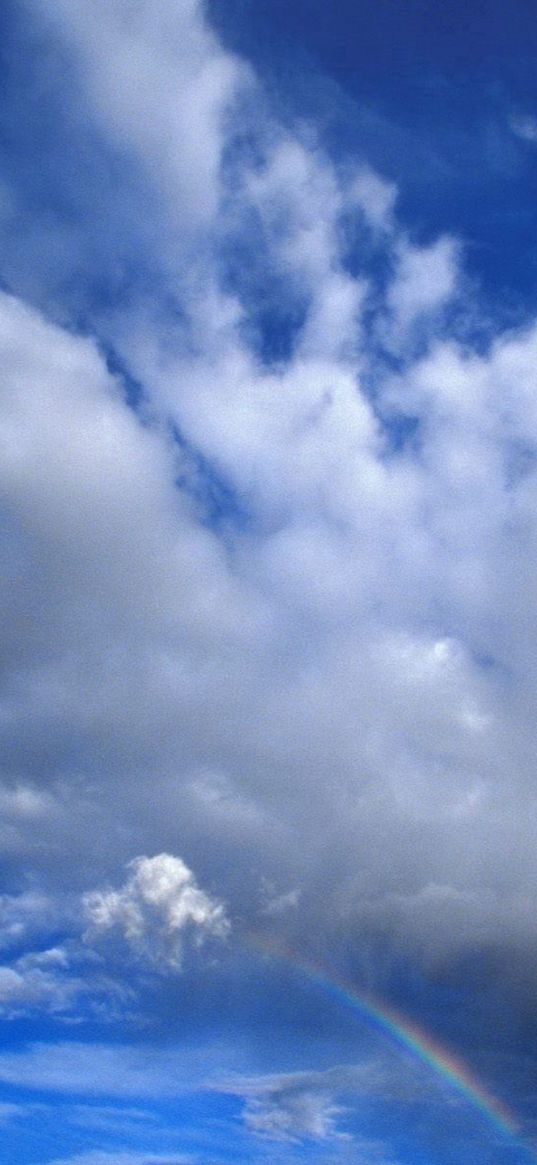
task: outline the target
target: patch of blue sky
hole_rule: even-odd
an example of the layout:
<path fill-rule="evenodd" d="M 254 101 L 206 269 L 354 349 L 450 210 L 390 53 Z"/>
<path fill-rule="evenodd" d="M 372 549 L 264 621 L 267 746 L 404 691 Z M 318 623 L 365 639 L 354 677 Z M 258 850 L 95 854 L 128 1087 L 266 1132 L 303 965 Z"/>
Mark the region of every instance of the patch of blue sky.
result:
<path fill-rule="evenodd" d="M 176 481 L 177 488 L 186 493 L 194 502 L 200 522 L 218 533 L 224 540 L 228 539 L 231 547 L 234 532 L 247 532 L 255 527 L 255 509 L 248 505 L 248 499 L 239 494 L 225 474 L 219 470 L 218 466 L 187 440 L 176 425 L 172 424 L 170 428 L 173 438 L 182 454 L 183 465 Z"/>
<path fill-rule="evenodd" d="M 44 1165 L 50 1161 L 69 1159 L 78 1155 L 102 1152 L 110 1154 L 139 1154 L 142 1161 L 182 1159 L 212 1161 L 247 1160 L 252 1149 L 251 1140 L 240 1127 L 238 1100 L 206 1091 L 195 1095 L 175 1096 L 172 1101 L 164 1102 L 145 1097 L 122 1100 L 114 1096 L 83 1097 L 76 1093 L 27 1095 L 20 1105 L 14 1104 L 2 1130 L 3 1151 L 9 1154 L 9 1165 Z"/>
<path fill-rule="evenodd" d="M 223 39 L 253 59 L 281 110 L 312 121 L 333 155 L 341 160 L 363 155 L 378 172 L 399 183 L 398 212 L 418 242 L 427 242 L 446 230 L 471 241 L 466 266 L 478 280 L 496 321 L 513 322 L 529 314 L 537 299 L 537 259 L 534 243 L 537 214 L 532 193 L 537 169 L 534 135 L 520 131 L 534 114 L 535 27 L 522 0 L 508 8 L 498 0 L 485 6 L 475 0 L 442 8 L 416 0 L 402 6 L 389 0 L 373 5 L 340 0 L 328 7 L 319 0 L 302 0 L 295 4 L 212 0 L 209 9 Z"/>
<path fill-rule="evenodd" d="M 139 1154 L 143 1162 L 183 1156 L 188 1160 L 208 1162 L 314 1162 L 361 1160 L 360 1143 L 369 1146 L 368 1162 L 426 1165 L 432 1158 L 442 1164 L 452 1161 L 454 1150 L 461 1165 L 525 1165 L 524 1158 L 517 1146 L 499 1144 L 471 1118 L 467 1119 L 448 1105 L 430 1104 L 428 1118 L 416 1110 L 409 1121 L 408 1106 L 384 1105 L 369 1100 L 360 1102 L 353 1094 L 342 1092 L 337 1101 L 339 1128 L 337 1138 L 296 1137 L 282 1125 L 282 1134 L 262 1135 L 244 1128 L 241 1117 L 244 1104 L 240 1099 L 208 1091 L 185 1098 L 178 1097 L 167 1103 L 131 1098 L 125 1103 L 113 1098 L 82 1098 L 76 1094 L 26 1100 L 19 1110 L 15 1109 L 2 1130 L 4 1146 L 11 1165 L 39 1165 L 85 1153 L 99 1152 Z M 384 1143 L 386 1156 L 380 1150 Z"/>
<path fill-rule="evenodd" d="M 222 289 L 238 298 L 244 313 L 239 326 L 239 335 L 265 366 L 283 367 L 291 358 L 307 316 L 308 297 L 297 288 L 291 287 L 285 274 L 271 266 L 268 254 L 269 246 L 264 246 L 258 223 L 252 219 L 249 232 L 245 228 L 245 221 L 241 223 L 240 235 L 230 238 L 221 252 Z"/>
<path fill-rule="evenodd" d="M 140 379 L 133 375 L 129 368 L 125 359 L 110 345 L 100 340 L 99 347 L 104 357 L 107 369 L 114 376 L 118 378 L 123 388 L 127 404 L 139 415 L 143 415 L 147 397 L 145 389 Z"/>
<path fill-rule="evenodd" d="M 263 993 L 259 991 L 260 965 L 252 960 L 250 977 L 227 985 L 212 980 L 213 1013 L 202 1018 L 210 1003 L 207 984 L 197 984 L 194 975 L 174 984 L 164 1025 L 170 1038 L 151 1042 L 135 1023 L 107 1035 L 93 1023 L 79 1027 L 75 1040 L 67 1027 L 63 1047 L 57 1051 L 54 1038 L 34 1060 L 27 1039 L 17 1046 L 22 1060 L 30 1052 L 29 1071 L 6 1070 L 0 1053 L 0 1076 L 4 1082 L 4 1100 L 14 1108 L 4 1132 L 14 1165 L 31 1165 L 100 1149 L 152 1154 L 191 1153 L 195 1161 L 307 1161 L 348 1160 L 360 1143 L 391 1146 L 385 1157 L 371 1150 L 368 1161 L 449 1163 L 454 1158 L 467 1165 L 522 1165 L 525 1159 L 516 1146 L 499 1142 L 485 1121 L 421 1070 L 417 1074 L 412 1059 L 348 1014 L 331 999 L 324 999 L 315 985 L 304 982 L 293 968 L 262 969 Z M 387 1056 L 384 1081 L 380 1077 L 377 1090 L 363 1092 L 343 1075 L 337 1089 L 324 1094 L 323 1070 L 331 1073 L 334 1064 L 355 1064 L 372 1054 Z M 335 1106 L 337 1137 L 295 1132 L 297 1085 L 291 1074 L 314 1067 L 312 1086 L 300 1080 L 307 1115 Z M 253 1120 L 242 1123 L 249 1087 L 241 1088 L 240 1079 L 266 1081 L 275 1072 L 279 1081 L 271 1094 L 261 1082 L 261 1109 L 252 1108 Z M 47 1025 L 40 1021 L 27 1030 L 34 1040 L 47 1039 Z M 122 1054 L 127 1047 L 127 1058 L 112 1073 L 108 1056 Z M 218 1032 L 218 1010 L 228 1033 Z M 67 1052 L 82 1043 L 81 1057 Z M 223 994 L 229 1004 L 222 1010 L 220 1004 Z"/>

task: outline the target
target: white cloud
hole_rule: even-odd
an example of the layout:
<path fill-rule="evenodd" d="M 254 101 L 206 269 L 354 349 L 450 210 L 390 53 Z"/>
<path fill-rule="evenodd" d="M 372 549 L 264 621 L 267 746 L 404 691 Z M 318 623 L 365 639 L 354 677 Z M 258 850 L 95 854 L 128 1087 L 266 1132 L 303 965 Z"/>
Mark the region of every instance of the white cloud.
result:
<path fill-rule="evenodd" d="M 231 1079 L 212 1087 L 216 1090 L 243 1098 L 246 1103 L 242 1114 L 246 1125 L 256 1136 L 277 1141 L 299 1141 L 308 1140 L 353 1142 L 353 1150 L 359 1151 L 360 1142 L 344 1130 L 345 1118 L 351 1097 L 396 1099 L 400 1102 L 411 1103 L 426 1094 L 430 1104 L 443 1100 L 440 1091 L 436 1095 L 434 1083 L 426 1082 L 418 1064 L 402 1074 L 396 1058 L 372 1058 L 357 1064 L 340 1065 L 320 1071 L 301 1071 L 246 1078 Z"/>
<path fill-rule="evenodd" d="M 26 1113 L 26 1109 L 25 1106 L 6 1102 L 0 1103 L 0 1125 L 7 1125 L 10 1121 L 19 1117 L 24 1117 Z"/>
<path fill-rule="evenodd" d="M 387 291 L 387 305 L 393 316 L 395 330 L 407 329 L 421 316 L 438 311 L 450 300 L 456 289 L 459 270 L 459 247 L 453 238 L 443 237 L 426 246 L 415 246 L 404 240 L 397 246 L 395 275 Z"/>
<path fill-rule="evenodd" d="M 249 78 L 247 67 L 223 49 L 204 23 L 202 0 L 187 0 L 178 5 L 170 0 L 146 0 L 140 5 L 128 0 L 98 0 L 89 7 L 75 7 L 64 0 L 41 4 L 43 20 L 56 26 L 79 59 L 81 78 L 99 125 L 120 153 L 133 151 L 137 161 L 142 157 L 148 180 L 176 203 L 176 228 L 189 231 L 209 226 L 217 207 L 226 111 Z"/>
<path fill-rule="evenodd" d="M 510 125 L 513 132 L 516 136 L 531 143 L 537 143 L 537 119 L 530 115 L 516 115 L 511 118 Z"/>
<path fill-rule="evenodd" d="M 496 685 L 497 673 L 480 667 L 478 655 L 502 659 L 514 671 L 530 667 L 525 628 L 530 624 L 531 591 L 519 582 L 517 618 L 511 623 L 504 563 L 516 555 L 519 580 L 532 574 L 531 540 L 524 550 L 506 516 L 531 525 L 531 468 L 513 484 L 503 474 L 509 447 L 531 442 L 533 333 L 505 339 L 486 357 L 469 357 L 452 345 L 439 346 L 378 395 L 376 413 L 412 412 L 420 418 L 421 455 L 388 457 L 381 423 L 360 384 L 359 370 L 328 341 L 325 359 L 299 354 L 276 372 L 260 368 L 234 325 L 213 351 L 208 319 L 208 355 L 144 357 L 154 410 L 170 408 L 190 442 L 237 492 L 253 523 L 232 532 L 229 544 L 200 522 L 197 506 L 173 482 L 188 466 L 160 423 L 143 423 L 128 407 L 92 342 L 55 328 L 11 297 L 0 301 L 0 341 L 6 378 L 0 421 L 4 455 L 0 475 L 10 526 L 4 566 L 12 580 L 31 561 L 31 586 L 10 587 L 4 646 L 8 664 L 2 711 L 13 766 L 24 763 L 19 786 L 53 799 L 55 812 L 18 814 L 13 846 L 45 845 L 59 885 L 66 863 L 78 889 L 100 883 L 134 852 L 182 851 L 184 837 L 202 884 L 208 882 L 240 912 L 258 910 L 258 874 L 301 889 L 300 910 L 285 912 L 308 931 L 312 916 L 323 927 L 349 915 L 348 903 L 370 902 L 397 888 L 404 894 L 434 883 L 482 892 L 494 851 L 507 852 L 524 782 L 520 734 L 505 721 Z M 149 904 L 138 874 L 124 888 L 99 898 L 101 913 L 145 948 L 155 938 L 158 957 L 179 959 L 183 930 L 170 924 L 170 901 Z M 325 834 L 331 834 L 344 872 L 326 871 L 326 896 L 303 884 L 303 866 L 323 862 Z M 529 840 L 502 869 L 507 899 L 532 867 Z M 34 724 L 37 756 L 52 756 L 50 775 L 15 743 L 27 722 Z M 481 844 L 459 853 L 460 819 L 479 825 Z M 332 285 L 334 256 L 319 284 L 319 296 Z M 416 872 L 415 832 L 428 822 Z M 83 758 L 80 770 L 65 771 L 65 755 Z M 391 853 L 389 865 L 378 860 L 379 837 Z M 325 211 L 329 226 L 340 207 L 337 195 Z"/>
<path fill-rule="evenodd" d="M 117 1018 L 120 1011 L 124 1011 L 133 994 L 127 985 L 111 978 L 96 958 L 81 946 L 78 940 L 69 939 L 65 946 L 30 950 L 0 967 L 0 1014 L 5 1021 L 45 1013 L 64 1023 L 77 1022 L 81 1012 L 88 1016 L 96 1017 L 102 1022 L 108 1023 Z M 57 923 L 66 925 L 66 921 L 58 912 Z"/>
<path fill-rule="evenodd" d="M 64 1041 L 0 1052 L 0 1079 L 7 1085 L 101 1101 L 64 1110 L 70 1123 L 124 1143 L 145 1115 L 120 1101 L 170 1098 L 210 1085 L 241 1099 L 246 1129 L 261 1139 L 259 1154 L 292 1154 L 294 1142 L 312 1140 L 328 1160 L 347 1159 L 346 1104 L 364 1098 L 442 1104 L 442 1089 L 395 1063 L 229 1079 L 232 1050 L 153 1047 L 142 1041 L 158 1009 L 170 1025 L 188 1014 L 189 995 L 176 975 L 188 946 L 231 935 L 225 962 L 251 960 L 241 936 L 264 928 L 302 952 L 348 958 L 357 980 L 381 979 L 391 954 L 438 976 L 461 960 L 470 976 L 469 952 L 494 950 L 504 990 L 534 1001 L 537 934 L 531 890 L 537 874 L 534 799 L 537 522 L 537 325 L 501 336 L 478 353 L 449 335 L 449 304 L 468 308 L 460 243 L 448 236 L 417 246 L 396 220 L 396 189 L 364 166 L 341 168 L 323 150 L 311 127 L 280 124 L 251 71 L 220 45 L 196 2 L 42 0 L 28 6 L 71 63 L 61 90 L 75 135 L 88 132 L 107 178 L 95 192 L 66 191 L 74 222 L 28 221 L 10 190 L 0 200 L 7 223 L 5 280 L 42 304 L 41 314 L 20 296 L 0 294 L 0 585 L 6 614 L 2 623 L 0 833 L 10 893 L 0 898 L 0 1010 L 9 1019 L 44 1013 L 47 1025 L 129 1017 L 140 1046 Z M 125 1150 L 84 1150 L 47 1165 L 177 1165 L 186 1159 Z M 388 1162 L 388 1149 L 356 1140 L 352 1160 Z M 111 342 L 133 381 L 110 373 L 103 352 Z M 387 373 L 378 346 L 406 356 L 402 372 Z M 534 142 L 531 118 L 512 123 L 515 134 Z M 97 338 L 75 334 L 81 317 Z M 5 1103 L 0 1120 L 20 1115 Z M 235 1056 L 246 1055 L 241 1031 Z"/>
<path fill-rule="evenodd" d="M 109 1098 L 172 1097 L 201 1086 L 207 1074 L 207 1052 L 193 1052 L 183 1047 L 164 1049 L 152 1046 L 150 1056 L 146 1045 L 113 1044 L 64 1041 L 55 1043 L 35 1043 L 17 1050 L 0 1052 L 0 1078 L 4 1083 L 34 1091 Z"/>
<path fill-rule="evenodd" d="M 264 901 L 262 909 L 264 913 L 270 916 L 276 916 L 284 913 L 289 910 L 296 910 L 299 906 L 301 893 L 299 888 L 295 888 L 285 892 L 277 894 L 273 884 L 264 879 L 262 883 L 262 892 Z"/>
<path fill-rule="evenodd" d="M 60 993 L 55 978 L 42 969 L 42 964 L 46 967 L 51 960 L 46 956 L 51 956 L 52 952 L 45 952 L 36 956 L 25 956 L 24 961 L 20 961 L 16 967 L 0 966 L 0 1007 L 4 1010 L 15 1009 L 45 1001 L 53 997 L 53 1011 L 57 1005 L 60 1011 L 65 1000 L 59 999 Z"/>
<path fill-rule="evenodd" d="M 338 1086 L 331 1071 L 324 1073 L 299 1073 L 233 1082 L 222 1086 L 221 1090 L 243 1097 L 246 1101 L 243 1116 L 246 1126 L 258 1136 L 276 1140 L 290 1141 L 308 1139 L 323 1140 L 337 1136 L 337 1119 L 344 1111 L 333 1099 Z"/>
<path fill-rule="evenodd" d="M 66 1111 L 66 1117 L 71 1125 L 96 1131 L 100 1131 L 122 1135 L 143 1132 L 147 1129 L 160 1129 L 159 1114 L 149 1108 L 143 1108 L 126 1105 L 90 1103 L 71 1105 Z"/>
<path fill-rule="evenodd" d="M 168 854 L 160 854 L 152 858 L 138 857 L 129 863 L 130 873 L 121 890 L 97 891 L 86 894 L 83 901 L 85 912 L 90 924 L 89 939 L 114 929 L 119 930 L 134 950 L 150 961 L 173 969 L 180 968 L 185 937 L 192 932 L 197 942 L 211 935 L 222 939 L 228 934 L 229 926 L 223 906 L 198 887 L 194 876 L 181 859 Z"/>
<path fill-rule="evenodd" d="M 327 1096 L 304 1090 L 297 1095 L 286 1098 L 284 1102 L 275 1098 L 270 1100 L 257 1098 L 250 1100 L 244 1118 L 248 1129 L 257 1135 L 279 1140 L 312 1138 L 313 1139 L 324 1139 L 335 1135 L 335 1120 L 342 1112 Z"/>
<path fill-rule="evenodd" d="M 55 901 L 41 892 L 34 890 L 30 890 L 18 895 L 0 895 L 0 949 L 6 950 L 22 944 L 26 946 L 37 938 L 53 930 L 58 918 L 58 907 Z"/>
<path fill-rule="evenodd" d="M 195 1160 L 192 1156 L 181 1154 L 166 1155 L 145 1152 L 139 1153 L 126 1149 L 125 1151 L 117 1150 L 92 1150 L 71 1156 L 51 1159 L 41 1165 L 192 1165 Z"/>
<path fill-rule="evenodd" d="M 364 167 L 353 181 L 350 192 L 350 197 L 361 209 L 372 226 L 378 230 L 387 230 L 393 228 L 395 224 L 393 213 L 397 196 L 397 189 L 394 184 L 386 181 L 373 171 Z"/>

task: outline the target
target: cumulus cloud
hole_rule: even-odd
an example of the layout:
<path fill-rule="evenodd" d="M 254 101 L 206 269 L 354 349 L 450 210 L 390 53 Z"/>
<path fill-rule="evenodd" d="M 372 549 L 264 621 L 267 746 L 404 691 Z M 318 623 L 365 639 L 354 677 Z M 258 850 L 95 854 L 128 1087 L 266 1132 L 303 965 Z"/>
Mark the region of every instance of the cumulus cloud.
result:
<path fill-rule="evenodd" d="M 161 854 L 152 858 L 138 857 L 129 863 L 131 873 L 120 890 L 96 891 L 84 895 L 83 904 L 90 926 L 90 937 L 117 928 L 136 952 L 160 965 L 177 969 L 181 964 L 185 933 L 194 932 L 197 943 L 210 935 L 224 939 L 230 927 L 223 906 L 198 887 L 194 876 L 181 859 L 168 854 Z"/>

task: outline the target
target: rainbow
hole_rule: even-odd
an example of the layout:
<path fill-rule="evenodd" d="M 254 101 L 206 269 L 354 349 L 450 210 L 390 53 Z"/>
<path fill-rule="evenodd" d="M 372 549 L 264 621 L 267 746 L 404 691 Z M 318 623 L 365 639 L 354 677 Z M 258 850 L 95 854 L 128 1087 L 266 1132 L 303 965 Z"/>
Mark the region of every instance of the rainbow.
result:
<path fill-rule="evenodd" d="M 487 1090 L 463 1062 L 411 1021 L 370 994 L 364 995 L 327 969 L 308 960 L 294 951 L 260 935 L 250 935 L 250 945 L 260 953 L 291 965 L 308 980 L 334 999 L 339 1004 L 351 1009 L 364 1021 L 392 1039 L 397 1045 L 410 1052 L 483 1115 L 501 1135 L 513 1142 L 535 1163 L 537 1157 L 518 1139 L 519 1127 L 517 1120 L 504 1103 Z"/>

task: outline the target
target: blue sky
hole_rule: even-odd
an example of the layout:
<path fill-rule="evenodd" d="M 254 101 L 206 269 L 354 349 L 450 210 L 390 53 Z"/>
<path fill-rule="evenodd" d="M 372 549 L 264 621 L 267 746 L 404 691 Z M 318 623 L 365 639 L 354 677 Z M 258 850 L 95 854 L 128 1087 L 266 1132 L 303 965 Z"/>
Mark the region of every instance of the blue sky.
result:
<path fill-rule="evenodd" d="M 2 1157 L 14 1165 L 448 1165 L 524 1165 L 536 1159 L 535 686 L 535 587 L 537 547 L 537 347 L 535 21 L 527 4 L 334 3 L 227 0 L 21 0 L 2 6 L 0 140 L 0 498 L 2 618 L 0 826 L 0 1054 Z M 351 996 L 397 1018 L 398 1035 Z"/>

